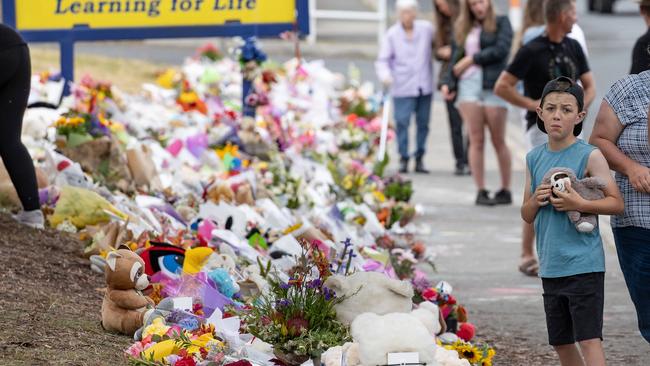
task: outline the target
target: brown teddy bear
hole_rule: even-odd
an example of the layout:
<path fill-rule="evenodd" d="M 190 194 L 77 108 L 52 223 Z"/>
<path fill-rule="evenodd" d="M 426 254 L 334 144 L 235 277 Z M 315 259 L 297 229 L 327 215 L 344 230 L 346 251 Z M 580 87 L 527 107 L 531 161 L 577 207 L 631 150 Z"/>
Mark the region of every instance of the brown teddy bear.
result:
<path fill-rule="evenodd" d="M 131 335 L 144 324 L 145 318 L 152 310 L 146 310 L 154 306 L 154 302 L 140 292 L 149 286 L 148 276 L 144 273 L 145 264 L 140 256 L 125 246 L 121 246 L 118 250 L 111 252 L 107 255 L 105 273 L 107 287 L 101 308 L 102 325 L 105 330 Z"/>
<path fill-rule="evenodd" d="M 217 204 L 221 202 L 232 203 L 235 199 L 235 194 L 232 189 L 228 184 L 220 182 L 215 182 L 208 188 L 207 192 L 207 196 L 209 200 Z"/>
<path fill-rule="evenodd" d="M 573 170 L 565 167 L 557 167 L 549 170 L 544 176 L 542 180 L 542 184 L 550 184 L 554 191 L 566 192 L 568 186 L 574 190 L 583 198 L 587 200 L 596 200 L 604 198 L 603 190 L 606 185 L 602 179 L 595 177 L 588 177 L 578 180 Z M 575 226 L 578 231 L 584 233 L 593 231 L 597 225 L 598 219 L 597 215 L 572 211 L 567 211 L 568 218 Z"/>

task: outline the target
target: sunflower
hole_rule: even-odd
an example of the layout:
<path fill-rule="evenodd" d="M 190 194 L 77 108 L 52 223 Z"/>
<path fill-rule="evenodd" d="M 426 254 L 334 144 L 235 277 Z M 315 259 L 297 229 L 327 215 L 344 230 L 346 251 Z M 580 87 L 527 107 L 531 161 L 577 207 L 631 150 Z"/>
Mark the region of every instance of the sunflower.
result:
<path fill-rule="evenodd" d="M 472 364 L 478 363 L 482 357 L 482 353 L 479 349 L 475 347 L 470 344 L 463 344 L 465 343 L 456 345 L 456 349 L 460 357 L 468 360 Z"/>

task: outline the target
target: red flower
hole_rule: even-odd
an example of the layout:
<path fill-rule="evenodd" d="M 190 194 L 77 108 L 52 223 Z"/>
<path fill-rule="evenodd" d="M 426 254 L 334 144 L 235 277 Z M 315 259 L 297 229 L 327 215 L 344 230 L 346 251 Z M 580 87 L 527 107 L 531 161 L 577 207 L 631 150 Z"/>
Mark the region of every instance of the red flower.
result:
<path fill-rule="evenodd" d="M 456 304 L 457 303 L 456 298 L 451 295 L 448 296 L 447 304 L 452 305 Z"/>
<path fill-rule="evenodd" d="M 425 245 L 421 242 L 414 243 L 411 249 L 413 252 L 416 258 L 420 258 L 425 254 L 426 250 L 426 249 Z"/>
<path fill-rule="evenodd" d="M 177 360 L 175 364 L 175 366 L 196 366 L 196 363 L 193 358 L 189 357 L 184 357 L 182 358 Z"/>
<path fill-rule="evenodd" d="M 293 336 L 297 336 L 301 334 L 308 329 L 309 324 L 307 320 L 301 317 L 296 317 L 287 321 L 287 327 L 290 335 Z"/>
<path fill-rule="evenodd" d="M 347 121 L 348 123 L 352 123 L 356 121 L 358 117 L 356 114 L 352 113 L 347 116 Z"/>
<path fill-rule="evenodd" d="M 239 360 L 232 363 L 226 364 L 223 366 L 252 366 L 252 365 L 249 361 L 245 360 Z"/>
<path fill-rule="evenodd" d="M 430 301 L 436 301 L 437 299 L 438 294 L 436 290 L 437 289 L 431 288 L 427 289 L 422 293 L 422 296 L 425 300 Z"/>

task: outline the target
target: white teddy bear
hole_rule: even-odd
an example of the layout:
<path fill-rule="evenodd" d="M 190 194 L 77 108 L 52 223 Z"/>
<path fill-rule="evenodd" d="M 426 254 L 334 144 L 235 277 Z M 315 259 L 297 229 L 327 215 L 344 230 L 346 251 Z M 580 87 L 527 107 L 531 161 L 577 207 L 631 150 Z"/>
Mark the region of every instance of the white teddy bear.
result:
<path fill-rule="evenodd" d="M 327 366 L 353 366 L 382 365 L 387 363 L 387 354 L 393 352 L 419 352 L 419 362 L 424 362 L 428 365 L 447 366 L 471 366 L 467 360 L 459 358 L 456 351 L 444 349 L 436 344 L 435 335 L 440 333 L 444 329 L 440 319 L 440 312 L 438 306 L 430 302 L 422 302 L 418 308 L 409 313 L 393 313 L 382 316 L 370 313 L 361 314 L 352 323 L 351 332 L 355 342 L 346 344 L 341 347 L 333 347 L 322 355 L 322 362 Z"/>
<path fill-rule="evenodd" d="M 414 315 L 403 313 L 392 313 L 384 315 L 379 315 L 372 313 L 366 313 L 359 315 L 351 324 L 351 334 L 355 342 L 359 343 L 359 357 L 362 366 L 370 366 L 383 365 L 387 363 L 387 354 L 401 352 L 419 352 L 419 361 L 428 365 L 436 365 L 435 357 L 436 347 L 435 338 L 421 321 Z M 438 320 L 437 314 L 434 318 L 432 313 L 430 318 Z"/>
<path fill-rule="evenodd" d="M 335 307 L 338 320 L 345 324 L 350 324 L 361 313 L 369 312 L 382 315 L 395 312 L 407 313 L 411 311 L 412 307 L 413 288 L 409 282 L 392 279 L 383 273 L 371 272 L 358 272 L 349 276 L 335 275 L 328 278 L 324 285 L 334 291 L 338 297 L 349 296 Z"/>

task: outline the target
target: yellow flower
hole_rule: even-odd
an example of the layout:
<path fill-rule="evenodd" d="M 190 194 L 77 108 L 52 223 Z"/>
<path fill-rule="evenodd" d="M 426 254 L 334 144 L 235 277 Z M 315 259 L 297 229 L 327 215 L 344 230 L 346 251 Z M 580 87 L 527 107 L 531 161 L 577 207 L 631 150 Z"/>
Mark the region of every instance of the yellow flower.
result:
<path fill-rule="evenodd" d="M 456 348 L 460 358 L 464 358 L 468 360 L 472 364 L 478 363 L 482 357 L 482 353 L 479 349 L 475 347 L 470 344 L 459 344 Z"/>
<path fill-rule="evenodd" d="M 200 352 L 200 348 L 205 348 L 208 343 L 214 339 L 213 335 L 210 333 L 206 333 L 191 341 L 192 345 L 187 348 L 187 352 L 191 354 L 201 353 Z M 221 347 L 224 344 L 220 342 L 219 343 Z"/>
<path fill-rule="evenodd" d="M 285 235 L 289 234 L 301 228 L 303 224 L 302 225 L 302 222 L 299 223 L 294 225 L 286 228 L 283 233 Z"/>
<path fill-rule="evenodd" d="M 111 125 L 111 121 L 107 119 L 100 113 L 98 116 L 98 117 L 100 124 L 107 127 Z"/>
<path fill-rule="evenodd" d="M 116 122 L 111 122 L 110 126 L 109 127 L 111 131 L 115 133 L 116 132 L 125 131 L 125 127 L 122 123 Z"/>
<path fill-rule="evenodd" d="M 385 202 L 386 198 L 384 194 L 380 191 L 376 190 L 372 192 L 372 193 L 376 200 L 381 203 L 384 202 Z"/>
<path fill-rule="evenodd" d="M 149 335 L 156 335 L 161 336 L 165 335 L 170 328 L 170 327 L 164 324 L 164 320 L 163 317 L 158 317 L 153 320 L 152 324 L 146 327 L 143 332 L 143 338 L 148 336 Z"/>
<path fill-rule="evenodd" d="M 193 91 L 189 91 L 191 92 L 182 92 L 179 97 L 179 102 L 183 104 L 190 104 L 195 103 L 197 102 L 199 98 L 197 94 Z"/>
<path fill-rule="evenodd" d="M 177 80 L 178 79 L 176 70 L 172 69 L 168 69 L 160 75 L 157 79 L 156 82 L 162 87 L 168 89 L 172 89 L 174 85 Z"/>
<path fill-rule="evenodd" d="M 238 146 L 239 145 L 232 145 L 229 141 L 226 146 L 220 149 L 216 149 L 216 152 L 220 159 L 223 159 L 225 155 L 229 153 L 233 158 L 239 157 Z"/>
<path fill-rule="evenodd" d="M 346 175 L 343 179 L 342 183 L 342 187 L 346 190 L 348 190 L 352 189 L 353 185 L 353 181 L 351 176 L 350 175 Z"/>

